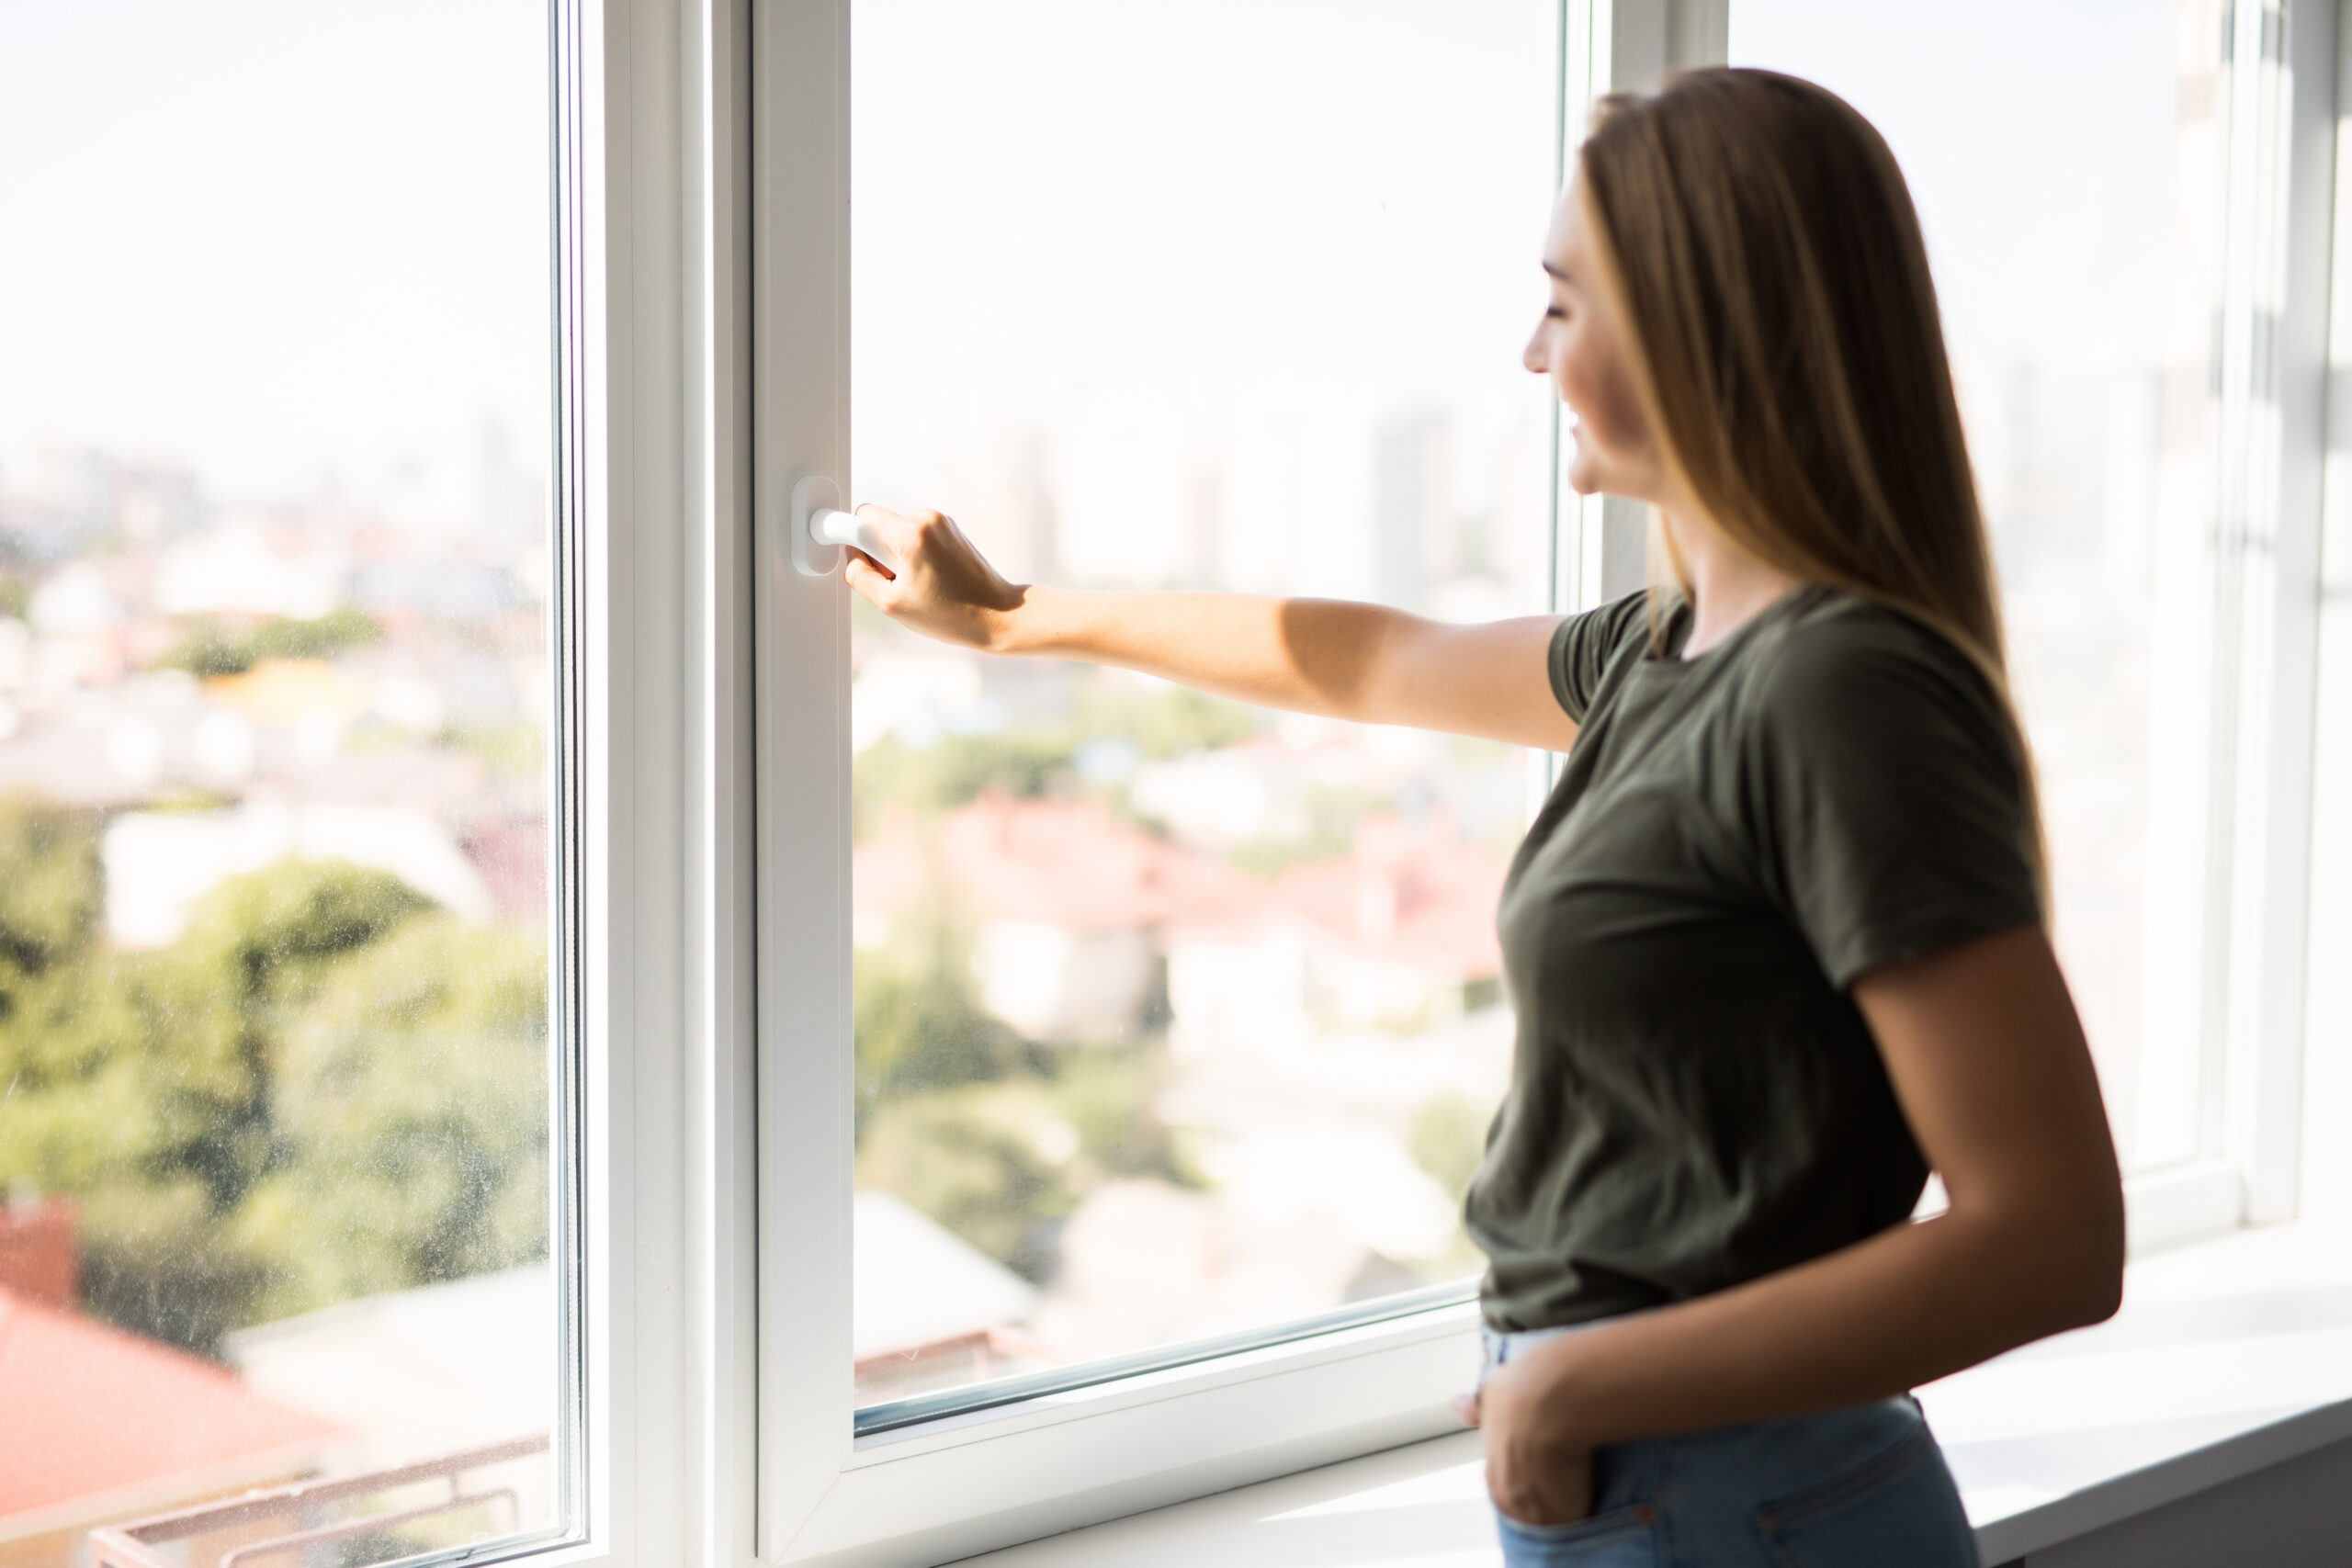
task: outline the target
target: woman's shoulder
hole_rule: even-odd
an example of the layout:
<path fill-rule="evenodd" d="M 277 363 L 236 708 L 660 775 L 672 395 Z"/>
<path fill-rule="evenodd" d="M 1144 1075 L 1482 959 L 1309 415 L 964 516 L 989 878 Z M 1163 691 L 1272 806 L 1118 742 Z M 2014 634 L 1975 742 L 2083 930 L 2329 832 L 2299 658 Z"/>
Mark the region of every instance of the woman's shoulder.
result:
<path fill-rule="evenodd" d="M 1963 671 L 1983 680 L 1975 660 L 1943 631 L 1902 607 L 1863 593 L 1813 583 L 1793 590 L 1788 610 L 1770 629 L 1760 664 L 1777 676 L 1797 681 L 1832 681 L 1875 669 L 1909 668 L 1942 672 Z"/>
<path fill-rule="evenodd" d="M 1666 634 L 1671 634 L 1675 616 L 1684 612 L 1680 599 L 1670 594 L 1660 599 L 1647 588 L 1635 591 L 1569 619 L 1580 626 L 1581 634 L 1598 649 L 1613 656 L 1648 644 L 1654 623 Z"/>
<path fill-rule="evenodd" d="M 1985 671 L 1950 636 L 1906 610 L 1868 595 L 1814 584 L 1796 590 L 1797 597 L 1761 641 L 1753 668 L 1755 705 L 1764 716 L 1805 735 L 1882 725 L 1908 728 L 1931 713 L 1983 730 L 1989 738 L 2002 734 L 2001 702 Z"/>
<path fill-rule="evenodd" d="M 1567 616 L 1555 633 L 1549 654 L 1550 674 L 1556 697 L 1571 718 L 1582 724 L 1611 671 L 1628 660 L 1640 659 L 1651 639 L 1654 615 L 1661 631 L 1670 639 L 1677 631 L 1676 615 L 1686 614 L 1678 599 L 1653 610 L 1650 592 L 1645 589 L 1582 613 Z"/>

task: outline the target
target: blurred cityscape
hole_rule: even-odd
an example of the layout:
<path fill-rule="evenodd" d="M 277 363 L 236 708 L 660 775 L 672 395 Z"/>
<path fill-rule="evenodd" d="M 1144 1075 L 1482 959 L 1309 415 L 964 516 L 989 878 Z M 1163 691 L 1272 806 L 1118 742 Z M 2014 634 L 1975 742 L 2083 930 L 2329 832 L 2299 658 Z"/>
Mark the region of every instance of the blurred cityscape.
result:
<path fill-rule="evenodd" d="M 547 573 L 544 480 L 535 448 L 526 463 L 493 429 L 482 430 L 469 473 L 363 499 L 331 490 L 301 501 L 220 501 L 187 468 L 96 452 L 46 450 L 0 473 L 0 789 L 29 790 L 107 818 L 108 932 L 128 947 L 161 946 L 183 928 L 188 905 L 231 870 L 250 870 L 301 843 L 390 871 L 473 919 L 544 917 L 542 734 L 548 685 L 542 622 Z M 146 880 L 164 860 L 191 867 L 178 884 Z"/>
<path fill-rule="evenodd" d="M 484 429 L 460 474 L 413 473 L 383 493 L 226 499 L 188 466 L 86 449 L 47 449 L 0 468 L 0 1562 L 30 1568 L 85 1559 L 83 1532 L 123 1516 L 319 1472 L 362 1473 L 546 1433 L 553 1392 L 553 1304 L 547 1268 L 545 502 L 538 464 Z M 351 1528 L 335 1561 L 367 1561 L 546 1518 L 551 1502 L 543 1451 L 484 1461 L 470 1478 L 499 1499 Z M 383 1483 L 348 1498 L 359 1519 L 421 1506 L 433 1483 Z M 181 1549 L 203 1563 L 273 1532 L 209 1533 Z M 315 1504 L 297 1526 L 324 1529 L 338 1514 Z"/>
<path fill-rule="evenodd" d="M 1507 1075 L 1511 1038 L 1492 924 L 1501 876 L 1543 780 L 1543 762 L 1507 747 L 1254 712 L 1115 671 L 985 658 L 923 641 L 853 607 L 856 1127 L 855 1340 L 861 1404 L 1248 1328 L 1477 1273 L 1456 1213 Z M 852 24 L 852 497 L 949 513 L 1011 578 L 1079 587 L 1206 590 L 1374 600 L 1461 622 L 1541 612 L 1548 602 L 1552 400 L 1518 360 L 1542 299 L 1536 257 L 1550 189 L 1555 9 L 1534 0 L 1390 8 L 1371 27 L 1347 6 L 1204 0 L 1176 20 L 1039 0 L 979 13 L 945 0 L 861 0 Z M 938 265 L 939 234 L 956 234 L 956 265 Z"/>
<path fill-rule="evenodd" d="M 1248 710 L 1122 671 L 982 657 L 905 635 L 861 608 L 854 622 L 860 1398 L 871 1400 L 1201 1337 L 1476 1273 L 1455 1212 L 1507 1073 L 1510 1037 L 1492 919 L 1502 874 L 1540 777 L 1526 755 L 1500 745 Z M 1477 446 L 1443 410 L 1382 418 L 1343 400 L 1236 418 L 1230 443 L 1206 420 L 1155 422 L 1099 408 L 997 445 L 996 467 L 967 455 L 912 477 L 859 470 L 861 491 L 931 489 L 1003 568 L 1023 581 L 1321 591 L 1477 619 L 1540 606 L 1549 434 L 1536 398 Z"/>

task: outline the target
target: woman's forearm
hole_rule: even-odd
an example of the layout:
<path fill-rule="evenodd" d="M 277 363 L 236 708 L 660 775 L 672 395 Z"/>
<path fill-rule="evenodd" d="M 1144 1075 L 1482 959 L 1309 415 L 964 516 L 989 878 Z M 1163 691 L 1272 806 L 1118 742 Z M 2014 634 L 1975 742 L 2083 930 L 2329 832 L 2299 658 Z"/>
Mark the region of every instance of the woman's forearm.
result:
<path fill-rule="evenodd" d="M 1345 602 L 1279 599 L 1235 593 L 1172 592 L 1087 592 L 1032 586 L 1021 590 L 1021 603 L 1001 616 L 992 651 L 1073 659 L 1136 670 L 1235 700 L 1267 706 L 1357 719 L 1374 719 L 1377 671 L 1394 636 L 1414 619 L 1383 605 Z"/>
<path fill-rule="evenodd" d="M 1344 601 L 1182 592 L 1087 592 L 1033 586 L 1015 589 L 1013 604 L 997 615 L 989 644 L 992 651 L 1072 659 L 1133 669 L 1243 703 L 1372 723 L 1405 725 L 1565 750 L 1577 732 L 1550 691 L 1544 657 L 1557 617 L 1535 616 L 1468 626 L 1435 622 L 1388 606 Z"/>

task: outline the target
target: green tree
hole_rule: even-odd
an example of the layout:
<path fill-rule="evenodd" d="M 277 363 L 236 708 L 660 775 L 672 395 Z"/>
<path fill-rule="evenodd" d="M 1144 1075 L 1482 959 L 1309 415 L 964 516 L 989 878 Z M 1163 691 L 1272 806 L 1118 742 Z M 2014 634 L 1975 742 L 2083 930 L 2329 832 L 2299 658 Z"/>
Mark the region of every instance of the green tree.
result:
<path fill-rule="evenodd" d="M 1488 1128 L 1494 1113 L 1459 1092 L 1447 1092 L 1424 1102 L 1414 1114 L 1407 1141 L 1416 1163 L 1439 1181 L 1451 1198 L 1463 1199 L 1485 1155 Z"/>
<path fill-rule="evenodd" d="M 971 1245 L 1034 1281 L 1044 1282 L 1054 1270 L 1057 1226 L 1091 1188 L 1113 1177 L 1156 1177 L 1179 1185 L 1198 1186 L 1198 1178 L 1151 1106 L 1163 1077 L 1164 1054 L 1156 1041 L 1112 1045 L 1046 1045 L 1028 1040 L 983 1008 L 972 977 L 968 939 L 943 919 L 909 924 L 884 949 L 858 953 L 854 987 L 856 1174 L 859 1186 L 895 1192 Z"/>
<path fill-rule="evenodd" d="M 85 1191 L 114 1171 L 142 1160 L 156 1143 L 153 1077 L 140 1055 L 140 1022 L 95 938 L 101 903 L 97 820 L 94 816 L 25 795 L 0 797 L 0 1183 Z"/>
<path fill-rule="evenodd" d="M 99 1315 L 139 1332 L 208 1352 L 232 1328 L 368 1293 L 442 1280 L 540 1255 L 546 1241 L 545 953 L 537 933 L 464 926 L 392 876 L 345 863 L 288 861 L 223 885 L 200 903 L 182 938 L 159 953 L 113 953 L 96 936 L 102 898 L 95 818 L 35 800 L 0 800 L 0 1182 L 73 1195 L 82 1205 L 85 1299 Z"/>
<path fill-rule="evenodd" d="M 855 1127 L 861 1139 L 876 1107 L 887 1099 L 1002 1078 L 1029 1066 L 1030 1050 L 1015 1030 L 986 1010 L 979 1001 L 969 967 L 969 941 L 942 919 L 915 923 L 881 950 L 859 953 L 854 964 L 853 992 Z"/>
<path fill-rule="evenodd" d="M 343 863 L 288 861 L 224 884 L 201 901 L 180 939 L 154 954 L 93 954 L 83 1017 L 73 1021 L 85 1038 L 128 1016 L 129 1031 L 107 1036 L 112 1058 L 89 1088 L 119 1076 L 133 1138 L 117 1138 L 106 1167 L 73 1188 L 85 1197 L 85 1297 L 100 1314 L 137 1331 L 209 1353 L 226 1331 L 266 1317 L 266 1302 L 286 1302 L 290 1249 L 239 1216 L 254 1187 L 294 1156 L 277 1117 L 288 1028 L 326 990 L 339 964 L 428 907 L 430 902 L 388 874 Z M 96 1138 L 107 1128 L 107 1109 L 86 1092 L 60 1105 L 61 1122 Z"/>
<path fill-rule="evenodd" d="M 80 956 L 89 947 L 101 909 L 97 823 L 92 814 L 18 792 L 0 797 L 0 1010 L 16 992 L 11 983 L 40 976 Z"/>
<path fill-rule="evenodd" d="M 339 961 L 372 943 L 431 903 L 390 874 L 341 863 L 289 860 L 221 885 L 198 905 L 185 933 L 171 947 L 125 969 L 132 1006 L 143 1015 L 149 1049 L 170 1069 L 165 1106 L 171 1134 L 161 1163 L 202 1183 L 215 1213 L 226 1214 L 284 1154 L 275 1122 L 275 1100 L 286 1033 L 302 1010 L 326 990 Z"/>
<path fill-rule="evenodd" d="M 858 1185 L 895 1192 L 972 1246 L 1036 1282 L 1050 1274 L 1054 1256 L 1051 1228 L 1075 1207 L 1080 1194 L 1070 1177 L 1070 1149 L 1053 1136 L 1062 1126 L 1041 1079 L 1027 1077 L 907 1096 L 881 1109 L 858 1153 Z"/>
<path fill-rule="evenodd" d="M 380 637 L 380 627 L 364 613 L 346 604 L 312 618 L 270 617 L 241 631 L 209 615 L 187 622 L 182 642 L 158 662 L 164 667 L 183 669 L 203 679 L 243 674 L 265 659 L 331 659 Z"/>
<path fill-rule="evenodd" d="M 854 825 L 859 836 L 870 835 L 890 806 L 908 806 L 925 815 L 964 805 L 989 792 L 1024 799 L 1047 795 L 1070 775 L 1080 736 L 1068 728 L 1054 727 L 1010 729 L 991 734 L 947 736 L 931 747 L 917 750 L 888 736 L 859 754 L 854 776 Z"/>
<path fill-rule="evenodd" d="M 1237 744 L 1257 732 L 1258 720 L 1250 709 L 1238 704 L 1173 684 L 1141 690 L 1121 676 L 1096 672 L 1080 687 L 1077 705 L 1077 727 L 1081 739 L 1115 738 L 1131 741 L 1144 756 L 1158 761 Z"/>
<path fill-rule="evenodd" d="M 443 912 L 422 915 L 350 957 L 285 1033 L 273 1119 L 281 1157 L 238 1205 L 232 1229 L 246 1249 L 272 1258 L 274 1279 L 262 1305 L 267 1318 L 393 1289 L 465 1277 L 544 1256 L 547 1235 L 546 954 L 536 932 L 471 927 Z"/>

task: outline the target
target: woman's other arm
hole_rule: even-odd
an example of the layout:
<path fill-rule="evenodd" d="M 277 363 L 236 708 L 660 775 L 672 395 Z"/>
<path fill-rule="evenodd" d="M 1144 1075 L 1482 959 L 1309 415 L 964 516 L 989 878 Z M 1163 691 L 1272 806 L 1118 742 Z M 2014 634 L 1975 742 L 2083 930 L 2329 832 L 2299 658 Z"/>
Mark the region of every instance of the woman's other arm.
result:
<path fill-rule="evenodd" d="M 907 518 L 869 504 L 858 513 L 877 525 L 900 563 L 895 576 L 854 553 L 846 573 L 850 586 L 892 619 L 933 637 L 999 654 L 1047 656 L 1125 667 L 1243 703 L 1372 723 L 1408 726 L 1565 751 L 1577 731 L 1551 692 L 1546 667 L 1547 647 L 1559 617 L 1533 616 L 1475 626 L 1451 626 L 1372 604 L 1204 592 L 1097 592 L 1012 584 L 996 572 L 951 520 L 933 513 Z"/>
<path fill-rule="evenodd" d="M 1487 1427 L 1490 1483 L 1505 1513 L 1537 1524 L 1583 1516 L 1590 1450 L 1603 1444 L 1831 1408 L 1896 1394 L 2028 1341 L 2110 1316 L 2120 1300 L 2124 1236 L 2120 1176 L 2088 1051 L 2048 938 L 2037 926 L 1866 973 L 1853 987 L 1917 1137 L 1950 1194 L 1948 1212 L 1735 1289 L 1537 1346 L 1488 1380 L 1475 1416 Z"/>

